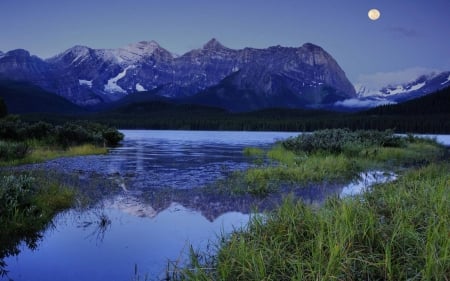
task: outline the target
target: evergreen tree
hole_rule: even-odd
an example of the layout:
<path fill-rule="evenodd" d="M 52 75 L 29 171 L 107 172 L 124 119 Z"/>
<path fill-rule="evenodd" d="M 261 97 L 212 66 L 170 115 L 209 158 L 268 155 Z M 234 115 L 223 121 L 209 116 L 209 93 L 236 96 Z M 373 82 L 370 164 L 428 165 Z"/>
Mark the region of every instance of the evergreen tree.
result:
<path fill-rule="evenodd" d="M 8 113 L 6 104 L 2 98 L 0 96 L 0 118 L 1 118 L 5 117 Z"/>

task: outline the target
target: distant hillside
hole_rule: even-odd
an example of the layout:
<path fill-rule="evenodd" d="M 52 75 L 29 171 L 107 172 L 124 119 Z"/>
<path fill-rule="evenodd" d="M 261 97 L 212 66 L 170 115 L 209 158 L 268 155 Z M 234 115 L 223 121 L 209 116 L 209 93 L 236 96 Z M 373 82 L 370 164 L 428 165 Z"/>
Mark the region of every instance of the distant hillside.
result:
<path fill-rule="evenodd" d="M 4 100 L 8 109 L 8 113 L 12 114 L 33 113 L 51 113 L 70 114 L 86 112 L 86 110 L 57 95 L 44 90 L 27 82 L 21 82 L 5 80 L 0 80 L 0 95 Z"/>
<path fill-rule="evenodd" d="M 397 104 L 380 106 L 369 110 L 362 113 L 362 114 L 377 115 L 401 115 L 405 116 L 410 115 L 429 115 L 450 114 L 450 86 L 444 89 L 420 98 L 414 99 L 403 103 Z"/>

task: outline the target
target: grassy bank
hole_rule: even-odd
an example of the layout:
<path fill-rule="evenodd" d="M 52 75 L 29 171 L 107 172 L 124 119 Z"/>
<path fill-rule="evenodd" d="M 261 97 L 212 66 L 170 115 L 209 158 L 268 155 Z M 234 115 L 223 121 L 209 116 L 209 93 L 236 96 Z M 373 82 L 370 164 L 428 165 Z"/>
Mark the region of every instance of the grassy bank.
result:
<path fill-rule="evenodd" d="M 336 197 L 328 199 L 322 207 L 309 206 L 292 197 L 287 197 L 278 208 L 266 214 L 253 216 L 248 226 L 220 239 L 217 245 L 217 251 L 210 253 L 197 253 L 192 250 L 190 265 L 184 268 L 170 271 L 173 280 L 449 280 L 450 266 L 450 164 L 444 155 L 445 149 L 432 140 L 396 136 L 390 132 L 334 130 L 326 130 L 293 138 L 280 143 L 264 154 L 258 149 L 246 149 L 245 154 L 259 160 L 255 163 L 265 163 L 244 173 L 244 192 L 260 195 L 275 191 L 279 184 L 285 182 L 304 183 L 347 180 L 359 172 L 370 169 L 394 170 L 400 175 L 396 181 L 374 186 L 370 192 L 342 199 Z"/>
<path fill-rule="evenodd" d="M 317 182 L 347 182 L 358 175 L 362 171 L 379 169 L 384 170 L 398 170 L 409 166 L 420 165 L 431 162 L 441 157 L 445 149 L 433 140 L 416 138 L 412 136 L 400 137 L 389 131 L 382 132 L 376 131 L 352 131 L 341 129 L 319 131 L 309 134 L 305 134 L 280 142 L 264 154 L 261 150 L 254 148 L 245 149 L 244 154 L 255 158 L 256 167 L 243 172 L 244 181 L 241 185 L 241 192 L 263 196 L 276 190 L 280 183 L 299 185 Z M 263 160 L 266 156 L 269 162 Z"/>
<path fill-rule="evenodd" d="M 450 164 L 430 164 L 422 168 L 413 168 L 394 182 L 375 186 L 371 192 L 343 200 L 335 198 L 329 199 L 322 208 L 315 209 L 292 199 L 286 199 L 277 210 L 262 216 L 254 216 L 247 228 L 222 239 L 218 253 L 212 256 L 193 254 L 191 267 L 186 268 L 173 279 L 182 280 L 447 280 L 450 272 L 450 242 L 448 238 L 450 226 Z"/>
<path fill-rule="evenodd" d="M 59 212 L 72 206 L 75 196 L 74 190 L 63 185 L 56 179 L 51 177 L 47 172 L 21 173 L 13 173 L 0 170 L 0 277 L 6 274 L 4 258 L 13 255 L 17 255 L 20 251 L 19 245 L 23 242 L 31 249 L 36 248 L 44 230 L 48 227 L 55 215 Z M 54 125 L 43 122 L 29 123 L 21 121 L 18 116 L 8 116 L 0 119 L 0 166 L 8 166 L 39 162 L 60 157 L 97 154 L 107 153 L 107 147 L 116 145 L 123 139 L 123 135 L 115 129 L 99 124 L 81 121 L 72 122 L 61 125 Z"/>
<path fill-rule="evenodd" d="M 29 248 L 34 249 L 42 236 L 42 233 L 49 225 L 54 216 L 59 212 L 73 205 L 75 194 L 74 190 L 61 185 L 57 182 L 42 175 L 36 174 L 20 174 L 6 175 L 2 174 L 0 177 L 0 277 L 6 274 L 6 265 L 3 261 L 3 258 L 13 255 L 17 255 L 20 251 L 20 244 L 23 240 Z"/>
<path fill-rule="evenodd" d="M 117 145 L 124 137 L 117 129 L 94 123 L 83 121 L 77 121 L 66 123 L 62 125 L 54 125 L 40 121 L 36 123 L 30 123 L 24 122 L 17 116 L 8 116 L 0 120 L 0 166 L 16 165 L 20 164 L 40 162 L 54 158 L 81 155 L 98 154 L 106 153 L 108 147 Z"/>
<path fill-rule="evenodd" d="M 72 146 L 65 148 L 60 147 L 40 146 L 29 146 L 27 149 L 27 153 L 22 157 L 17 158 L 7 159 L 0 160 L 0 166 L 10 166 L 43 162 L 44 161 L 62 157 L 66 157 L 87 155 L 106 154 L 109 150 L 105 147 L 96 146 L 92 144 L 84 144 L 82 145 Z M 10 145 L 9 143 L 4 145 Z M 2 145 L 0 142 L 0 146 Z"/>

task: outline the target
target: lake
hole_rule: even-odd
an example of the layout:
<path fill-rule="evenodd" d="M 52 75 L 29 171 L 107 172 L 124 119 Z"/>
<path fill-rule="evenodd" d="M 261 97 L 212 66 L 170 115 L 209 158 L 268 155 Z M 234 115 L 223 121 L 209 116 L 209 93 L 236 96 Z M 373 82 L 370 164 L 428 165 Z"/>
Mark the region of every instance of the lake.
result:
<path fill-rule="evenodd" d="M 62 158 L 35 165 L 25 165 L 23 169 L 54 171 L 64 174 L 64 179 L 77 185 L 92 200 L 88 207 L 70 210 L 60 214 L 54 219 L 53 226 L 45 231 L 37 249 L 31 251 L 24 244 L 19 255 L 5 259 L 10 278 L 17 281 L 24 280 L 42 281 L 47 280 L 134 280 L 136 265 L 141 278 L 147 273 L 151 281 L 164 279 L 168 262 L 182 262 L 191 245 L 194 249 L 207 250 L 220 235 L 245 226 L 249 219 L 249 214 L 256 206 L 259 210 L 270 209 L 280 201 L 281 195 L 275 195 L 262 199 L 245 196 L 223 196 L 214 192 L 205 192 L 204 186 L 214 186 L 218 180 L 226 179 L 233 171 L 245 169 L 252 165 L 252 159 L 244 156 L 242 151 L 245 146 L 268 147 L 275 141 L 297 135 L 297 133 L 267 132 L 152 131 L 124 130 L 125 138 L 121 146 L 113 149 L 106 155 Z M 331 195 L 347 196 L 378 179 L 376 173 L 361 181 L 347 185 L 310 186 L 297 191 L 296 195 L 311 204 L 318 204 Z M 450 144 L 450 136 L 438 136 L 438 140 Z M 380 181 L 386 180 L 380 175 Z"/>

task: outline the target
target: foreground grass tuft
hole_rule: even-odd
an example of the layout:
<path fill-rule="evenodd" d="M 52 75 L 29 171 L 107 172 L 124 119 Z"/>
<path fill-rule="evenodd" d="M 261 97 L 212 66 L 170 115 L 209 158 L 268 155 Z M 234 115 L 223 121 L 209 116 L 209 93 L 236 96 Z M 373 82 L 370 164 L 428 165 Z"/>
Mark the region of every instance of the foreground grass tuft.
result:
<path fill-rule="evenodd" d="M 184 280 L 448 280 L 450 269 L 450 240 L 448 236 L 450 228 L 450 164 L 431 164 L 425 167 L 411 170 L 394 182 L 375 186 L 372 192 L 343 200 L 335 198 L 329 199 L 322 208 L 315 209 L 291 198 L 286 199 L 278 209 L 268 214 L 254 216 L 247 228 L 236 232 L 222 240 L 217 254 L 209 257 L 192 254 L 192 266 L 180 272 L 175 279 Z"/>
<path fill-rule="evenodd" d="M 19 246 L 23 240 L 30 249 L 36 248 L 42 231 L 46 229 L 53 218 L 57 213 L 72 206 L 75 196 L 75 192 L 71 189 L 59 185 L 57 182 L 44 177 L 38 177 L 23 174 L 21 175 L 0 175 L 0 277 L 6 274 L 5 265 L 2 258 L 13 255 L 17 255 L 20 251 Z"/>

